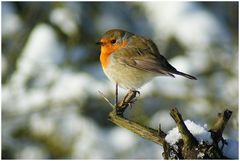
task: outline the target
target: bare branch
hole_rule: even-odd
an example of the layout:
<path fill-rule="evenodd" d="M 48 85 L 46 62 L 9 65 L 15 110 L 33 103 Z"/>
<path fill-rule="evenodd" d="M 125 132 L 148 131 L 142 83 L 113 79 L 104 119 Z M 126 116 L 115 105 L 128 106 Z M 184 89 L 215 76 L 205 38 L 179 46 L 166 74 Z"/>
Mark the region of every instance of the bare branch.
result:
<path fill-rule="evenodd" d="M 227 122 L 231 116 L 232 112 L 226 109 L 223 113 L 220 113 L 218 118 L 215 124 L 211 130 L 213 142 L 210 146 L 206 141 L 198 142 L 197 140 L 191 133 L 186 126 L 181 115 L 176 108 L 172 109 L 170 112 L 171 117 L 175 120 L 177 126 L 182 137 L 178 142 L 171 146 L 165 139 L 167 134 L 161 130 L 161 125 L 159 124 L 158 130 L 144 126 L 123 117 L 123 114 L 125 110 L 134 100 L 138 91 L 130 91 L 124 98 L 117 106 L 112 105 L 108 99 L 100 92 L 99 92 L 110 105 L 113 109 L 113 111 L 109 113 L 109 120 L 115 124 L 119 126 L 127 129 L 132 132 L 137 134 L 143 138 L 163 146 L 164 151 L 162 155 L 163 155 L 164 159 L 227 159 L 227 157 L 223 155 L 221 151 L 218 146 L 218 142 L 222 139 L 222 134 Z"/>
<path fill-rule="evenodd" d="M 232 111 L 231 111 L 227 109 L 222 113 L 220 113 L 219 112 L 218 117 L 213 127 L 209 130 L 212 134 L 213 139 L 217 144 L 222 138 L 222 134 L 225 127 L 232 114 Z"/>
<path fill-rule="evenodd" d="M 159 135 L 158 130 L 153 129 L 139 124 L 133 121 L 128 120 L 118 115 L 117 115 L 115 111 L 112 111 L 109 115 L 109 120 L 119 126 L 127 129 L 139 135 L 144 138 L 161 145 L 163 145 L 164 141 L 164 137 L 160 136 Z M 163 135 L 165 136 L 167 134 Z"/>
<path fill-rule="evenodd" d="M 175 121 L 179 130 L 179 131 L 182 136 L 183 142 L 184 142 L 184 146 L 187 146 L 191 148 L 192 146 L 196 146 L 198 143 L 198 142 L 195 138 L 190 132 L 187 128 L 186 125 L 185 125 L 181 115 L 176 108 L 175 108 L 170 111 L 170 114 Z"/>

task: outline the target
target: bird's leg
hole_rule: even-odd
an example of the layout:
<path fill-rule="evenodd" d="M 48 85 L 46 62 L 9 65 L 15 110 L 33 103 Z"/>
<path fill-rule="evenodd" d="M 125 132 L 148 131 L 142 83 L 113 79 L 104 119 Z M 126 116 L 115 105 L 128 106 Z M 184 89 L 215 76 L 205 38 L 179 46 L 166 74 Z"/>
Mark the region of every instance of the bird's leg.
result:
<path fill-rule="evenodd" d="M 135 90 L 130 90 L 124 98 L 117 106 L 116 111 L 118 115 L 122 116 L 123 114 L 123 113 L 128 106 L 129 105 L 130 105 L 136 101 L 136 100 L 133 99 L 136 97 L 136 94 L 140 94 L 140 92 Z"/>
<path fill-rule="evenodd" d="M 137 94 L 140 94 L 140 92 L 136 90 L 130 90 L 124 98 L 122 102 L 120 103 L 119 107 L 125 106 L 125 105 L 133 103 L 137 100 L 135 100 Z"/>
<path fill-rule="evenodd" d="M 116 83 L 115 96 L 115 102 L 116 104 L 115 105 L 117 109 L 118 107 L 118 83 Z"/>
<path fill-rule="evenodd" d="M 132 106 L 137 100 L 136 96 L 138 93 L 140 97 L 140 92 L 136 90 L 135 90 L 131 92 L 134 92 L 135 97 L 133 97 L 128 103 L 132 109 L 133 106 Z"/>

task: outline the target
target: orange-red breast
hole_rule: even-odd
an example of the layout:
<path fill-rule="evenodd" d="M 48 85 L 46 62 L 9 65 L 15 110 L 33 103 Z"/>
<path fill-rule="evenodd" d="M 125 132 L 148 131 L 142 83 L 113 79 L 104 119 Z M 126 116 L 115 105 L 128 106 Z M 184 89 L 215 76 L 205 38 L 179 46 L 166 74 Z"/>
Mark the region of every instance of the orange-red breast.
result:
<path fill-rule="evenodd" d="M 118 29 L 113 29 L 108 31 L 102 36 L 100 40 L 97 44 L 101 45 L 101 52 L 100 59 L 102 67 L 105 73 L 110 80 L 116 83 L 120 86 L 124 88 L 136 91 L 140 87 L 142 86 L 153 78 L 157 76 L 170 76 L 174 77 L 174 74 L 183 76 L 190 79 L 196 79 L 195 77 L 176 70 L 173 66 L 169 64 L 165 57 L 161 55 L 157 47 L 152 40 L 146 38 L 129 32 Z"/>

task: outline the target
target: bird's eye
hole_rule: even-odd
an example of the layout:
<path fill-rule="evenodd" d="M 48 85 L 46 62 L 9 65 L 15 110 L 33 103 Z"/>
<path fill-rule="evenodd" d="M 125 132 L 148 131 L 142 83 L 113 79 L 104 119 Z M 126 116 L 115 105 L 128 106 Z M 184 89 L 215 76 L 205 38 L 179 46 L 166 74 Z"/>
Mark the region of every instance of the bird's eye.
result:
<path fill-rule="evenodd" d="M 111 44 L 115 44 L 116 43 L 116 39 L 112 39 L 114 40 L 111 40 Z"/>

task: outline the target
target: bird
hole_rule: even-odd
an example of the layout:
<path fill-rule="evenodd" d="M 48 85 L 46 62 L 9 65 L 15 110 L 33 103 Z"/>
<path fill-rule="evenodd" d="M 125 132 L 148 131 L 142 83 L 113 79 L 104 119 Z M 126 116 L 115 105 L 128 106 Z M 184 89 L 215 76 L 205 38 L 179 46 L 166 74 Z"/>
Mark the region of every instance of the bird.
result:
<path fill-rule="evenodd" d="M 191 75 L 179 71 L 171 65 L 163 55 L 161 55 L 155 43 L 150 39 L 127 31 L 120 29 L 112 29 L 107 31 L 102 35 L 100 39 L 96 44 L 101 46 L 100 61 L 103 70 L 106 75 L 112 82 L 116 83 L 116 105 L 117 103 L 117 92 L 118 86 L 131 91 L 135 91 L 141 93 L 137 90 L 148 82 L 154 78 L 158 76 L 165 76 L 176 77 L 173 75 L 179 75 L 187 78 L 192 80 L 196 80 L 197 78 Z"/>

